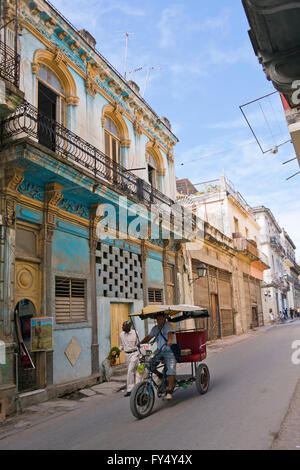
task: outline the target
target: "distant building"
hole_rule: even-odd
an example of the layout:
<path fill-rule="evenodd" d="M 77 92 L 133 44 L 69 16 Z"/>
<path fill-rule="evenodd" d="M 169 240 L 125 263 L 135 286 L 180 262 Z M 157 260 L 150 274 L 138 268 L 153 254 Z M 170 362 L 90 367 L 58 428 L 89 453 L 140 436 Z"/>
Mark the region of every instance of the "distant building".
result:
<path fill-rule="evenodd" d="M 257 244 L 260 228 L 252 214 L 251 209 L 240 193 L 235 190 L 232 183 L 223 175 L 218 179 L 197 185 L 197 193 L 185 199 L 178 196 L 178 200 L 188 207 L 196 216 L 204 221 L 204 245 L 198 243 L 199 249 L 197 249 L 197 242 L 187 245 L 192 262 L 196 267 L 196 261 L 208 262 L 210 277 L 220 279 L 223 283 L 227 279 L 231 286 L 232 298 L 230 302 L 228 293 L 223 315 L 229 315 L 229 311 L 234 312 L 234 331 L 239 334 L 247 331 L 251 328 L 263 325 L 264 321 L 263 316 L 261 292 L 261 284 L 264 270 L 269 268 L 267 257 L 259 251 Z M 219 323 L 222 324 L 222 317 L 221 296 L 225 289 L 212 290 L 211 286 L 218 287 L 214 280 L 208 281 L 210 285 L 210 291 L 209 302 L 211 309 L 216 308 L 220 313 Z M 197 299 L 208 290 L 195 288 L 193 296 Z M 217 301 L 219 307 L 213 307 Z M 217 295 L 215 299 L 210 296 Z"/>
<path fill-rule="evenodd" d="M 253 215 L 261 228 L 258 244 L 262 252 L 268 257 L 270 268 L 264 272 L 264 281 L 262 286 L 263 300 L 263 308 L 265 320 L 268 321 L 270 308 L 277 316 L 280 311 L 287 307 L 287 301 L 288 283 L 285 277 L 284 261 L 285 253 L 281 237 L 282 231 L 271 210 L 263 206 L 252 208 Z"/>
<path fill-rule="evenodd" d="M 177 191 L 179 194 L 186 195 L 193 194 L 197 192 L 197 190 L 193 184 L 192 184 L 188 178 L 185 178 L 181 179 L 177 179 L 176 182 Z"/>
<path fill-rule="evenodd" d="M 285 251 L 284 262 L 284 267 L 285 277 L 288 283 L 287 302 L 287 308 L 300 308 L 300 281 L 299 283 L 300 267 L 296 262 L 295 253 L 296 247 L 290 237 L 283 228 L 282 230 L 281 237 L 283 246 Z"/>

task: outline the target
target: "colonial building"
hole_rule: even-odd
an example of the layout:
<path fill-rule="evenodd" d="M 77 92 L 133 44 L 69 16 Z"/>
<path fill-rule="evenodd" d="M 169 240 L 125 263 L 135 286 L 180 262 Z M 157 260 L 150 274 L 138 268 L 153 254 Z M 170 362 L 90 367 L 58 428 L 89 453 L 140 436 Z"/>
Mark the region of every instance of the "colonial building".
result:
<path fill-rule="evenodd" d="M 264 270 L 268 269 L 268 259 L 259 250 L 257 246 L 260 229 L 253 216 L 249 206 L 240 194 L 234 189 L 233 184 L 223 175 L 220 179 L 201 184 L 196 193 L 187 197 L 183 194 L 179 194 L 178 200 L 189 207 L 191 211 L 204 221 L 204 244 L 201 240 L 187 245 L 192 262 L 192 267 L 195 271 L 196 263 L 200 261 L 207 263 L 209 267 L 207 279 L 200 280 L 195 282 L 194 291 L 195 302 L 210 307 L 211 315 L 210 321 L 215 325 L 210 327 L 212 338 L 236 333 L 240 334 L 247 331 L 251 328 L 264 324 L 262 308 L 261 285 Z"/>
<path fill-rule="evenodd" d="M 264 281 L 262 286 L 263 300 L 263 307 L 265 322 L 270 322 L 269 314 L 271 309 L 276 316 L 281 311 L 287 306 L 287 301 L 288 283 L 285 277 L 284 263 L 285 251 L 281 239 L 282 230 L 271 211 L 271 210 L 263 206 L 252 208 L 253 215 L 260 226 L 261 230 L 258 243 L 261 250 L 268 258 L 270 268 L 264 272 Z"/>
<path fill-rule="evenodd" d="M 1 369 L 0 404 L 9 411 L 14 406 L 17 380 L 19 393 L 37 390 L 41 400 L 100 379 L 100 365 L 112 346 L 117 346 L 122 323 L 129 313 L 150 302 L 184 302 L 184 268 L 180 253 L 185 237 L 175 234 L 176 217 L 170 213 L 176 197 L 174 150 L 177 140 L 167 119 L 159 117 L 142 98 L 135 83 L 126 81 L 95 48 L 97 42 L 86 30 L 79 31 L 45 0 L 21 0 L 17 15 L 14 1 L 6 0 L 1 11 L 1 43 L 1 98 L 1 286 L 0 339 L 7 344 L 7 362 Z M 14 354 L 20 341 L 30 350 L 30 320 L 35 317 L 51 317 L 54 321 L 52 350 L 31 352 L 35 368 L 24 372 L 20 357 L 16 368 Z M 167 235 L 161 234 L 167 224 L 170 230 Z M 138 327 L 143 336 L 145 332 L 141 323 Z M 149 233 L 149 220 L 153 230 Z"/>
<path fill-rule="evenodd" d="M 296 247 L 292 240 L 285 230 L 282 228 L 281 238 L 282 244 L 285 251 L 284 262 L 284 275 L 286 280 L 288 284 L 287 299 L 287 308 L 300 308 L 300 285 L 299 280 L 300 270 L 299 266 L 296 262 L 295 253 Z"/>

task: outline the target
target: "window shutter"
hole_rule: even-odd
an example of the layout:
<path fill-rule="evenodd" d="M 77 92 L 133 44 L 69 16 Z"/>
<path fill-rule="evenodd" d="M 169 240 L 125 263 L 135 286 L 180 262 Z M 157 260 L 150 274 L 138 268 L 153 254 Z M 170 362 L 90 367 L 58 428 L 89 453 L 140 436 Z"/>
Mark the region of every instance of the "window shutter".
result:
<path fill-rule="evenodd" d="M 56 280 L 55 290 L 56 310 L 56 323 L 77 322 L 82 322 L 87 320 L 86 309 L 86 281 L 79 279 L 70 279 L 57 277 Z"/>

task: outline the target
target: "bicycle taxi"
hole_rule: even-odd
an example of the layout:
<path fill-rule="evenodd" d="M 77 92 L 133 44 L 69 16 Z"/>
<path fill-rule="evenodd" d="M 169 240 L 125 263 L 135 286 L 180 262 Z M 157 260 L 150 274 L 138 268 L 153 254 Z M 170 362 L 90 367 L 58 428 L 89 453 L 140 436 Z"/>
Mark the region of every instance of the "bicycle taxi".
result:
<path fill-rule="evenodd" d="M 180 389 L 185 389 L 194 384 L 201 395 L 208 391 L 210 380 L 210 373 L 207 365 L 201 362 L 207 357 L 206 347 L 207 335 L 206 329 L 197 329 L 195 326 L 192 330 L 176 331 L 176 335 L 177 343 L 180 347 L 181 353 L 178 363 L 190 363 L 191 369 L 190 374 L 177 374 L 173 393 Z M 138 369 L 140 373 L 143 373 L 143 380 L 135 386 L 131 393 L 130 400 L 130 406 L 132 414 L 139 419 L 143 419 L 151 414 L 155 401 L 155 390 L 158 398 L 162 398 L 166 395 L 167 383 L 166 367 L 162 362 L 158 368 L 163 369 L 162 374 L 162 383 L 158 386 L 155 374 L 152 369 L 151 365 L 158 351 L 153 351 L 145 345 L 139 346 L 139 364 Z M 195 306 L 183 305 L 167 306 L 163 305 L 152 305 L 130 315 L 133 326 L 135 330 L 134 319 L 138 317 L 143 320 L 150 319 L 155 319 L 157 314 L 165 314 L 168 321 L 172 324 L 192 319 L 193 320 L 207 318 L 209 317 L 208 311 L 203 308 Z"/>

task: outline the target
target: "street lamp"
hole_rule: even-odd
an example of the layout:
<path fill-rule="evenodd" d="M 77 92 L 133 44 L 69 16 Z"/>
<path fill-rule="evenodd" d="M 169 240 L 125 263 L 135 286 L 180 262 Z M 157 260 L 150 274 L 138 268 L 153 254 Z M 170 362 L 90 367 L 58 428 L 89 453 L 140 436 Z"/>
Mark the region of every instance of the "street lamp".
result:
<path fill-rule="evenodd" d="M 197 273 L 198 277 L 194 279 L 190 279 L 190 285 L 194 283 L 197 280 L 201 278 L 205 278 L 207 273 L 207 266 L 203 263 L 202 263 L 198 265 L 197 269 Z"/>

